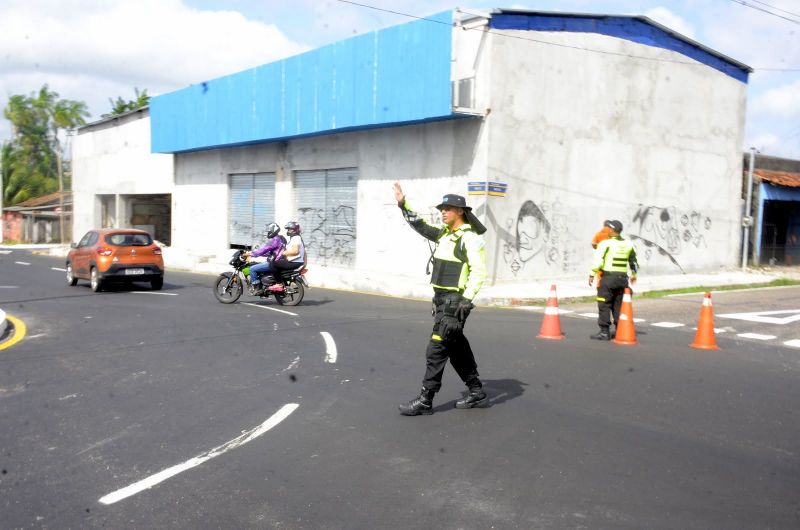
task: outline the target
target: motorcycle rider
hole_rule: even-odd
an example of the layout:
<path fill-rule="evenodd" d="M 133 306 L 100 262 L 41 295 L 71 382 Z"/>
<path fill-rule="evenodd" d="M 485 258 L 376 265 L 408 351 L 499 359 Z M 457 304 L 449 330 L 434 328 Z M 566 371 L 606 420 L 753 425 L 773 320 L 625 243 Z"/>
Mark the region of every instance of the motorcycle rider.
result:
<path fill-rule="evenodd" d="M 276 277 L 282 272 L 304 267 L 307 262 L 305 245 L 300 235 L 302 231 L 301 226 L 296 221 L 289 221 L 284 227 L 289 238 L 282 253 L 272 264 L 272 269 Z M 270 286 L 270 290 L 280 291 L 283 290 L 283 285 L 277 282 L 274 286 Z"/>
<path fill-rule="evenodd" d="M 264 286 L 261 281 L 260 277 L 268 274 L 271 268 L 272 262 L 280 257 L 285 248 L 286 242 L 285 238 L 279 234 L 280 228 L 279 224 L 272 222 L 267 227 L 267 236 L 269 240 L 264 246 L 253 251 L 245 253 L 245 258 L 251 260 L 254 258 L 266 258 L 266 261 L 253 263 L 250 268 L 250 277 L 251 283 L 255 290 L 254 295 L 263 294 Z"/>

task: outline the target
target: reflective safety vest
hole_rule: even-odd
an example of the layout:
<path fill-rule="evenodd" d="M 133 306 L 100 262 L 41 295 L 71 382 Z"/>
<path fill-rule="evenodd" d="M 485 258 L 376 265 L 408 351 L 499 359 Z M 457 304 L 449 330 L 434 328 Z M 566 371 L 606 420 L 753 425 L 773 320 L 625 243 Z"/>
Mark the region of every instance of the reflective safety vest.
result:
<path fill-rule="evenodd" d="M 630 267 L 631 272 L 631 276 L 635 277 L 638 270 L 638 265 L 635 248 L 631 242 L 618 236 L 599 242 L 594 255 L 594 265 L 591 271 L 591 275 L 596 275 L 598 271 L 609 272 L 627 273 Z"/>
<path fill-rule="evenodd" d="M 474 299 L 487 277 L 484 239 L 474 231 L 470 224 L 466 223 L 453 230 L 443 225 L 438 226 L 430 225 L 413 211 L 405 202 L 402 208 L 403 215 L 412 228 L 427 239 L 436 243 L 432 258 L 433 268 L 431 276 L 431 284 L 437 289 L 460 292 L 468 300 Z"/>

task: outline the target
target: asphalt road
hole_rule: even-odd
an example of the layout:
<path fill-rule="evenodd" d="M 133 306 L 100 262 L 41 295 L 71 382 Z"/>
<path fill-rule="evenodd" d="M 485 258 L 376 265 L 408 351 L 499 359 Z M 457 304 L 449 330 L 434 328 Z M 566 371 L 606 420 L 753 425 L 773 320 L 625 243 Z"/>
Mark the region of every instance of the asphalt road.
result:
<path fill-rule="evenodd" d="M 560 318 L 566 341 L 535 340 L 542 314 L 529 311 L 478 308 L 466 326 L 493 406 L 465 411 L 452 408 L 464 387 L 449 367 L 432 416 L 409 418 L 398 415 L 396 406 L 418 392 L 430 322 L 429 303 L 311 288 L 300 307 L 216 303 L 211 292 L 212 276 L 169 272 L 161 294 L 124 288 L 93 295 L 85 281 L 69 288 L 63 280 L 62 261 L 17 251 L 0 256 L 0 307 L 27 324 L 27 337 L 0 353 L 0 525 L 4 528 L 306 528 L 310 529 L 397 528 L 684 528 L 800 528 L 800 384 L 800 349 L 725 333 L 718 335 L 721 351 L 691 350 L 691 321 L 681 328 L 660 328 L 648 321 L 637 328 L 639 345 L 627 347 L 589 341 L 595 323 L 575 312 Z"/>

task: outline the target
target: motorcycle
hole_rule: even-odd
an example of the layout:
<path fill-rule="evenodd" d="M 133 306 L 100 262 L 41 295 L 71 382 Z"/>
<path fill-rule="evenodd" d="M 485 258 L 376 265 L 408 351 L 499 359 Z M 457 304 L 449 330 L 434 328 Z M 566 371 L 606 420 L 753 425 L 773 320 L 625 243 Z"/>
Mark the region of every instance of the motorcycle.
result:
<path fill-rule="evenodd" d="M 234 253 L 229 264 L 234 268 L 233 272 L 223 272 L 217 278 L 214 285 L 214 294 L 219 303 L 230 304 L 236 302 L 242 295 L 246 287 L 249 294 L 263 298 L 274 296 L 279 305 L 296 306 L 303 300 L 305 288 L 309 286 L 304 277 L 307 271 L 305 267 L 293 270 L 271 273 L 261 279 L 265 282 L 271 277 L 275 280 L 271 283 L 265 283 L 265 286 L 281 285 L 282 290 L 272 290 L 265 288 L 260 294 L 256 295 L 256 287 L 251 284 L 250 277 L 250 264 L 243 256 L 245 251 L 239 250 Z"/>

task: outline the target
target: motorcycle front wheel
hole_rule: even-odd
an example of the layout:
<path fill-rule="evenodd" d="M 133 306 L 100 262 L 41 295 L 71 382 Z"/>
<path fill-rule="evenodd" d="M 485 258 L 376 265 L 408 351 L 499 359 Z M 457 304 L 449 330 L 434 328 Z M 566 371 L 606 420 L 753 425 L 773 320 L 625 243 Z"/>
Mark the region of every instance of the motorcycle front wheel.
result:
<path fill-rule="evenodd" d="M 304 287 L 302 283 L 296 280 L 291 281 L 291 282 L 284 284 L 285 290 L 281 293 L 274 293 L 276 300 L 280 305 L 291 306 L 296 306 L 301 302 L 304 296 Z"/>
<path fill-rule="evenodd" d="M 237 275 L 233 275 L 230 273 L 225 273 L 218 276 L 214 285 L 214 294 L 216 299 L 220 302 L 226 304 L 230 304 L 236 302 L 241 296 L 243 292 L 243 287 L 241 279 Z"/>

